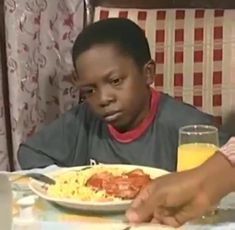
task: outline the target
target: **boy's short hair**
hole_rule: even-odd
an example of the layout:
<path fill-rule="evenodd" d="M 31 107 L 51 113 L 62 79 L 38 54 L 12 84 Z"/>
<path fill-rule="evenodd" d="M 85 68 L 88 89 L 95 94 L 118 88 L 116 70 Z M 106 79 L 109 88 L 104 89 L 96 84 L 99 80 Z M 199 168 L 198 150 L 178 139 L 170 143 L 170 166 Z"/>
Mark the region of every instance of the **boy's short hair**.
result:
<path fill-rule="evenodd" d="M 76 59 L 84 52 L 91 48 L 93 46 L 101 44 L 115 44 L 120 50 L 124 55 L 131 57 L 140 68 L 144 66 L 151 58 L 149 46 L 143 30 L 131 20 L 122 18 L 109 18 L 104 20 L 98 21 L 90 25 L 83 30 L 77 37 L 72 50 L 72 57 L 74 65 L 75 66 Z"/>

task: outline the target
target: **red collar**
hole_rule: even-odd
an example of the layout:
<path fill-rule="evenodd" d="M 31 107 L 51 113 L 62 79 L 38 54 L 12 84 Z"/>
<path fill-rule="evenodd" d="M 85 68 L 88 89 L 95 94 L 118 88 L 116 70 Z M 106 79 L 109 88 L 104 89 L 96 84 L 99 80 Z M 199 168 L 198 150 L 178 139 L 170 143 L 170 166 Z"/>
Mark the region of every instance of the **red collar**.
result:
<path fill-rule="evenodd" d="M 114 127 L 109 124 L 108 127 L 108 129 L 112 137 L 119 142 L 124 143 L 129 143 L 135 140 L 141 136 L 151 124 L 154 119 L 157 112 L 160 95 L 156 90 L 152 89 L 151 90 L 151 99 L 150 110 L 148 114 L 145 118 L 140 124 L 139 126 L 132 130 L 128 131 L 124 133 L 121 133 L 114 128 Z"/>

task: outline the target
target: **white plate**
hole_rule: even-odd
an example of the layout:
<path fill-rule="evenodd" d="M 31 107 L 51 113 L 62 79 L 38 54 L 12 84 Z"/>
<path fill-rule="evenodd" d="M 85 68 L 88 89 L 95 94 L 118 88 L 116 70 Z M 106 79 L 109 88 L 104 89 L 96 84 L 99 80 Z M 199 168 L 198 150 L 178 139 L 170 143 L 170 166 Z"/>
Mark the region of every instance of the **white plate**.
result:
<path fill-rule="evenodd" d="M 126 210 L 132 201 L 132 200 L 111 201 L 105 202 L 83 201 L 72 199 L 68 199 L 55 198 L 48 195 L 45 188 L 45 184 L 33 179 L 30 179 L 29 186 L 32 191 L 40 197 L 46 200 L 57 204 L 64 207 L 80 210 L 87 211 L 117 212 L 121 212 Z M 103 168 L 107 167 L 108 168 L 112 168 L 112 167 L 130 171 L 136 169 L 142 169 L 145 173 L 149 174 L 151 178 L 155 178 L 170 173 L 166 171 L 161 169 L 134 165 L 122 165 L 112 164 L 110 165 L 105 165 L 91 166 L 94 167 L 98 167 L 102 166 Z M 46 174 L 51 177 L 56 176 L 68 171 L 79 170 L 88 166 L 78 166 L 80 167 L 75 167 L 60 169 L 55 172 Z"/>

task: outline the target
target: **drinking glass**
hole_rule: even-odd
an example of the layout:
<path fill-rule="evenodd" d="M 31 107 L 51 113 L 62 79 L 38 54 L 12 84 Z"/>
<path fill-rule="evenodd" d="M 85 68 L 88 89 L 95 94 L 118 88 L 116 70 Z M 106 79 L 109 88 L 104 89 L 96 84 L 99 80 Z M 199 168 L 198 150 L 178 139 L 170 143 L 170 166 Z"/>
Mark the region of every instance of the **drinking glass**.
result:
<path fill-rule="evenodd" d="M 218 132 L 217 128 L 213 126 L 203 125 L 191 125 L 180 128 L 179 133 L 178 154 L 177 167 L 177 171 L 182 171 L 191 169 L 197 167 L 203 163 L 215 153 L 218 149 L 219 143 L 218 136 Z M 216 215 L 217 205 L 210 208 L 208 212 L 201 217 L 204 218 Z"/>
<path fill-rule="evenodd" d="M 218 130 L 215 126 L 201 125 L 191 125 L 180 128 L 179 132 L 178 155 L 177 167 L 177 171 L 181 171 L 191 169 L 196 167 L 200 165 L 206 161 L 210 157 L 215 153 L 218 148 L 219 143 L 218 138 Z"/>

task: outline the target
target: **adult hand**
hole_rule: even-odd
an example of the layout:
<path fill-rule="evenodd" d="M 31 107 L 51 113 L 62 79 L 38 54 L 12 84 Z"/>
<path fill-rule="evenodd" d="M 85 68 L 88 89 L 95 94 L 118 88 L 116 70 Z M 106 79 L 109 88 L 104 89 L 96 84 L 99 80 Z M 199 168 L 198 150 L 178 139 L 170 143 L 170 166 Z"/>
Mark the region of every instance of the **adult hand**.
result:
<path fill-rule="evenodd" d="M 204 177 L 196 170 L 192 170 L 180 173 L 175 173 L 161 177 L 156 179 L 148 185 L 145 189 L 141 191 L 137 198 L 135 199 L 130 208 L 126 213 L 127 217 L 130 222 L 140 222 L 151 221 L 155 223 L 170 225 L 176 227 L 180 226 L 187 221 L 195 217 L 203 214 L 210 206 L 210 200 L 206 194 L 203 189 L 202 182 Z"/>

